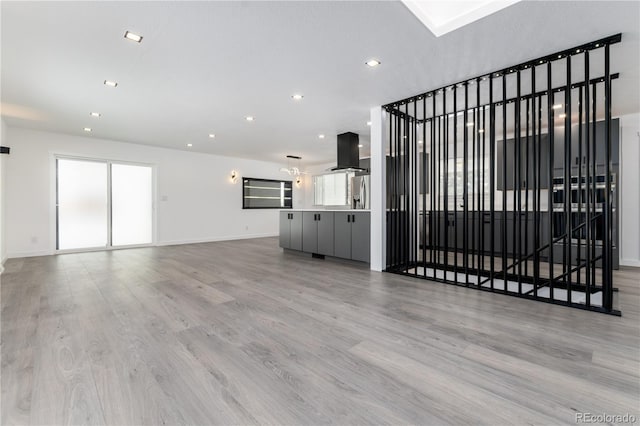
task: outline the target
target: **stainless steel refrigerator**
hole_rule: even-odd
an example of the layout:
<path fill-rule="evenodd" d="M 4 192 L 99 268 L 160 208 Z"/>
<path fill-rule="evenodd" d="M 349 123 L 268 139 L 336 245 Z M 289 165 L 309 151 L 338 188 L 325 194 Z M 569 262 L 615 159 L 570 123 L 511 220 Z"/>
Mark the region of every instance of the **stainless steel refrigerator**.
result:
<path fill-rule="evenodd" d="M 351 187 L 352 209 L 370 209 L 370 175 L 359 175 L 351 178 Z"/>

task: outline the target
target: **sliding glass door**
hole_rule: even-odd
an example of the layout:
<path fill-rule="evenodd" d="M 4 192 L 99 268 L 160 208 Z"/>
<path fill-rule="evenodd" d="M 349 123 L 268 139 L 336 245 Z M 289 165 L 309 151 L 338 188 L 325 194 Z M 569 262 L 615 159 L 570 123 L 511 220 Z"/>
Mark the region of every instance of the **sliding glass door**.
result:
<path fill-rule="evenodd" d="M 57 162 L 57 200 L 58 250 L 106 247 L 108 243 L 108 171 L 107 164 L 103 162 L 73 160 L 59 158 Z"/>
<path fill-rule="evenodd" d="M 150 244 L 152 241 L 152 167 L 126 164 L 111 164 L 111 227 L 112 245 L 117 246 Z"/>
<path fill-rule="evenodd" d="M 69 158 L 57 158 L 57 250 L 68 250 L 93 249 L 149 244 L 152 242 L 153 217 L 152 194 L 152 168 L 148 166 Z"/>

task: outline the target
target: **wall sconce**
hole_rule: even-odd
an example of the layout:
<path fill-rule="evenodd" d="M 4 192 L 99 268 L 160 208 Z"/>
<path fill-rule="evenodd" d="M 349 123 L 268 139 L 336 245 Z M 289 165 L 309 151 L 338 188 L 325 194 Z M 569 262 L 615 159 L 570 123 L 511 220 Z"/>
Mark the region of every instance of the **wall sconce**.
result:
<path fill-rule="evenodd" d="M 300 187 L 300 186 L 302 182 L 302 180 L 300 176 L 297 176 L 295 182 L 298 187 Z"/>
<path fill-rule="evenodd" d="M 231 181 L 231 182 L 235 184 L 237 181 L 238 176 L 237 175 L 237 171 L 233 170 L 232 170 L 230 175 Z"/>

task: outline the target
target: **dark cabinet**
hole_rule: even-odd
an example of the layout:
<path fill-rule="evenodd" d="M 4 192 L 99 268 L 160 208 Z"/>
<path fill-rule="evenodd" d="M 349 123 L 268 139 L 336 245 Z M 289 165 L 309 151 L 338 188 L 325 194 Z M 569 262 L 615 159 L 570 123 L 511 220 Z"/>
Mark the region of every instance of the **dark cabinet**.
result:
<path fill-rule="evenodd" d="M 492 228 L 491 223 L 491 212 L 480 212 L 478 219 L 478 227 L 480 234 L 478 238 L 480 242 L 479 245 L 485 253 L 490 254 L 491 252 L 491 232 Z M 499 253 L 502 249 L 502 217 L 501 213 L 495 212 L 493 220 L 493 235 L 494 239 L 493 244 L 493 253 Z"/>
<path fill-rule="evenodd" d="M 520 213 L 507 213 L 507 218 L 506 222 L 507 227 L 506 240 L 507 254 L 515 256 L 525 258 L 529 255 L 533 255 L 535 243 L 534 226 L 533 213 L 528 213 L 524 212 Z"/>
<path fill-rule="evenodd" d="M 576 175 L 580 166 L 584 167 L 587 163 L 586 159 L 587 155 L 586 134 L 585 124 L 582 125 L 582 156 L 580 156 L 580 142 L 579 125 L 576 124 L 571 127 L 571 133 L 570 154 L 571 174 Z M 603 121 L 596 122 L 595 137 L 595 160 L 597 169 L 597 173 L 603 173 L 606 160 L 606 123 Z M 553 163 L 556 170 L 556 176 L 562 176 L 562 171 L 565 167 L 565 135 L 563 127 L 558 127 L 554 133 L 554 159 Z M 619 119 L 611 119 L 611 161 L 613 165 L 619 165 Z M 592 148 L 593 144 L 593 124 L 589 128 L 590 134 L 590 139 L 589 143 Z M 593 160 L 593 150 L 590 155 Z"/>
<path fill-rule="evenodd" d="M 430 159 L 430 155 L 427 153 L 421 153 L 419 156 L 419 163 L 420 165 L 418 177 L 419 185 L 419 193 L 422 194 L 424 193 L 429 194 L 430 188 L 430 166 L 431 168 Z"/>
<path fill-rule="evenodd" d="M 457 247 L 458 250 L 463 250 L 464 246 L 464 214 L 461 212 L 438 212 L 436 223 L 437 228 L 434 232 L 434 246 L 450 251 L 454 251 Z M 467 231 L 469 236 L 471 231 L 469 226 Z M 470 238 L 467 243 L 470 244 Z M 471 249 L 469 245 L 467 249 Z M 472 217 L 469 214 L 469 219 Z"/>
<path fill-rule="evenodd" d="M 370 260 L 370 213 L 353 213 L 351 224 L 351 259 L 356 261 L 369 262 Z"/>
<path fill-rule="evenodd" d="M 303 212 L 302 222 L 303 226 L 302 235 L 303 233 L 303 242 L 302 251 L 332 256 L 334 255 L 334 212 L 329 212 L 316 211 L 312 212 Z"/>
<path fill-rule="evenodd" d="M 302 222 L 302 212 L 280 212 L 280 227 L 279 225 L 280 231 L 279 245 L 283 248 L 295 250 L 302 250 Z"/>
<path fill-rule="evenodd" d="M 361 212 L 356 213 L 350 212 L 335 212 L 334 256 L 338 257 L 360 261 L 369 262 L 370 258 L 370 214 Z"/>
<path fill-rule="evenodd" d="M 535 216 L 533 212 L 494 212 L 493 227 L 491 221 L 491 211 L 469 211 L 467 215 L 466 226 L 463 212 L 435 212 L 432 223 L 434 228 L 431 232 L 433 236 L 433 247 L 453 251 L 457 248 L 458 252 L 463 252 L 465 247 L 465 234 L 467 237 L 466 246 L 468 253 L 481 251 L 488 255 L 492 253 L 491 248 L 491 237 L 493 228 L 493 253 L 500 257 L 504 246 L 509 257 L 519 253 L 523 257 L 530 256 L 533 260 L 533 253 L 536 246 L 535 232 L 536 226 Z M 546 212 L 541 212 L 538 222 L 540 235 L 539 242 L 539 248 L 548 243 L 548 218 Z M 541 253 L 541 257 L 546 256 L 546 250 Z"/>
<path fill-rule="evenodd" d="M 513 139 L 508 139 L 505 143 L 501 141 L 497 142 L 495 167 L 496 177 L 496 186 L 497 190 L 512 190 L 529 188 L 531 190 L 534 188 L 536 176 L 539 176 L 540 180 L 537 184 L 541 189 L 545 189 L 549 187 L 549 146 L 548 135 L 544 134 L 539 137 L 539 144 L 530 137 L 528 147 L 526 137 L 522 137 L 520 141 L 520 149 L 519 156 L 516 156 L 516 141 Z M 519 181 L 519 185 L 516 185 L 516 181 Z M 506 168 L 506 177 L 504 173 Z M 538 175 L 538 168 L 540 172 Z"/>

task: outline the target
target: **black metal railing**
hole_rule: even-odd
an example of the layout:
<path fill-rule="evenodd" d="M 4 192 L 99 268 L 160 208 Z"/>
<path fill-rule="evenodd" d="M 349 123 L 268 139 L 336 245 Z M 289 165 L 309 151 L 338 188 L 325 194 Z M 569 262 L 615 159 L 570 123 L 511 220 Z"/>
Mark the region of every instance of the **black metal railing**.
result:
<path fill-rule="evenodd" d="M 619 124 L 611 115 L 611 82 L 619 76 L 610 72 L 610 46 L 622 40 L 619 34 L 384 105 L 387 115 L 387 271 L 553 303 L 619 315 L 614 306 L 613 268 L 617 267 L 618 251 L 616 178 L 618 170 Z"/>

